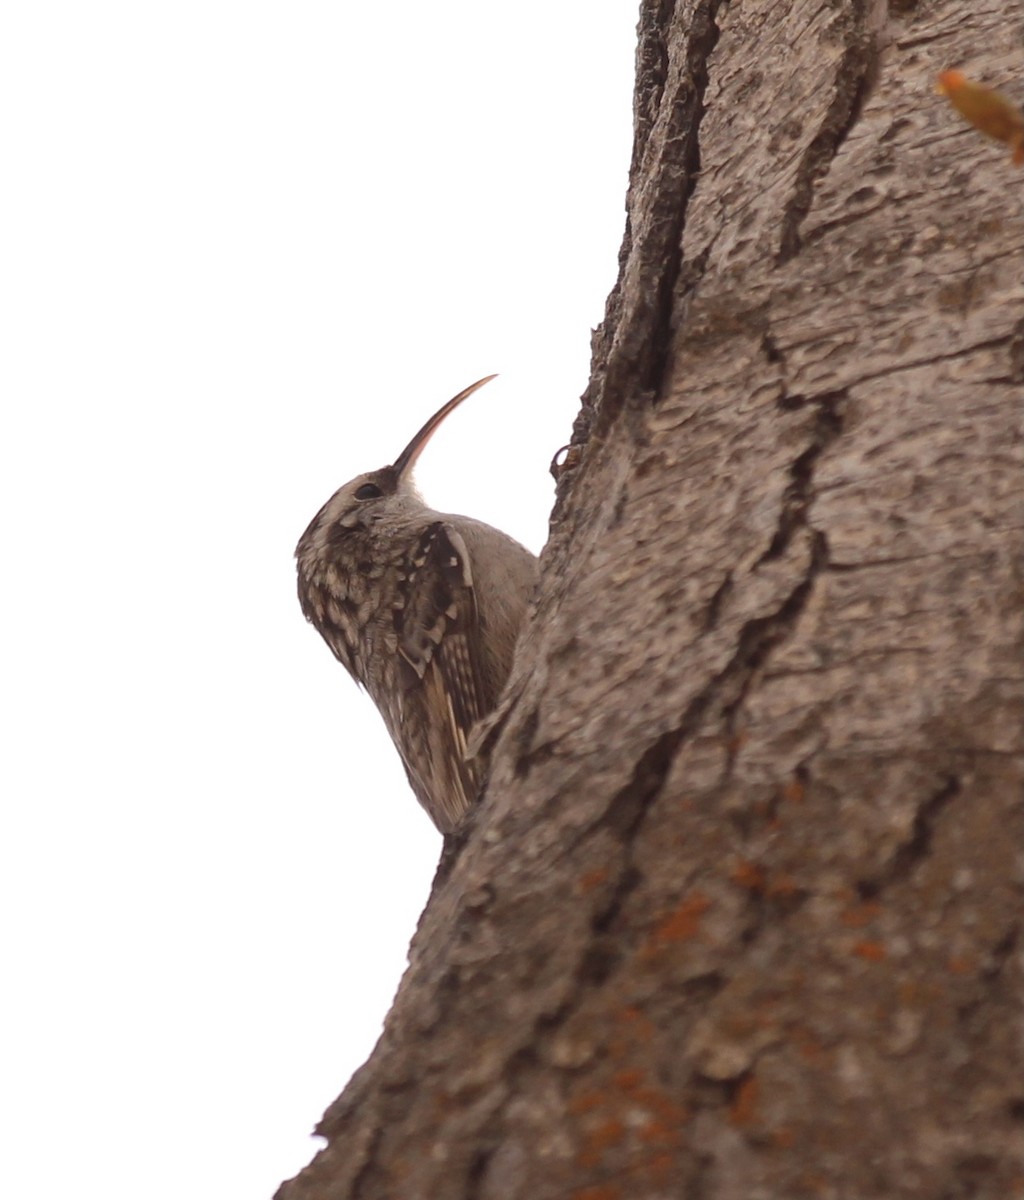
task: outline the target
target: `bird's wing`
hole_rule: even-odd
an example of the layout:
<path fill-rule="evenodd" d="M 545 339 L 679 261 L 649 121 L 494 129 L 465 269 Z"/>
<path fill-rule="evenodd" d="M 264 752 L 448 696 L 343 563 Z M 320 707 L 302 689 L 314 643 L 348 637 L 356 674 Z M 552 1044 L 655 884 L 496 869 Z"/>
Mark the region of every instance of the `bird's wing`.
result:
<path fill-rule="evenodd" d="M 426 527 L 415 549 L 406 577 L 400 581 L 397 603 L 393 615 L 398 644 L 403 756 L 414 790 L 441 830 L 450 831 L 475 800 L 480 781 L 474 764 L 466 759 L 467 740 L 474 724 L 487 712 L 494 698 L 488 696 L 479 658 L 478 612 L 469 553 L 462 537 L 452 525 L 438 520 Z"/>

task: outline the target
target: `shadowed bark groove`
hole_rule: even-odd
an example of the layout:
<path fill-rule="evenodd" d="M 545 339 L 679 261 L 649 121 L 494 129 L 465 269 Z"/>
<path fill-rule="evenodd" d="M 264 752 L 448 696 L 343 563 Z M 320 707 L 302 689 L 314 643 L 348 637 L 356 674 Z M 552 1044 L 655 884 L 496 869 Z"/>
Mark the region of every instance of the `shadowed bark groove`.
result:
<path fill-rule="evenodd" d="M 505 696 L 487 734 L 494 749 L 487 793 L 439 875 L 410 950 L 410 964 L 377 1049 L 320 1122 L 327 1145 L 280 1200 L 629 1200 L 835 1197 L 1012 1197 L 1024 1177 L 1019 848 L 1024 841 L 1024 336 L 1024 209 L 1003 148 L 981 140 L 931 92 L 937 69 L 977 61 L 991 83 L 1019 77 L 1024 0 L 986 11 L 956 3 L 823 5 L 807 0 L 645 0 L 642 8 L 627 230 L 574 441 L 583 451 L 561 477 L 540 593 Z"/>
<path fill-rule="evenodd" d="M 784 265 L 800 251 L 800 227 L 811 207 L 815 182 L 825 174 L 854 124 L 877 66 L 877 53 L 873 37 L 866 27 L 873 0 L 856 0 L 851 6 L 850 30 L 846 47 L 837 72 L 833 99 L 825 113 L 820 129 L 804 151 L 790 199 L 783 214 L 778 265 Z"/>
<path fill-rule="evenodd" d="M 606 304 L 605 319 L 592 338 L 592 376 L 573 430 L 572 446 L 584 446 L 592 436 L 605 436 L 623 405 L 635 394 L 638 379 L 652 399 L 664 375 L 664 362 L 670 343 L 674 311 L 673 293 L 681 266 L 681 237 L 687 202 L 700 169 L 699 132 L 707 83 L 707 61 L 719 37 L 716 21 L 720 0 L 647 0 L 641 6 L 638 29 L 637 82 L 634 103 L 634 144 L 627 201 L 627 222 L 619 258 L 619 276 Z M 577 467 L 559 477 L 553 521 L 557 525 Z"/>
<path fill-rule="evenodd" d="M 888 883 L 905 879 L 919 862 L 928 855 L 932 842 L 935 823 L 943 810 L 963 789 L 959 779 L 951 777 L 935 792 L 921 801 L 914 816 L 911 835 L 907 841 L 897 847 L 890 861 L 876 877 L 857 882 L 857 893 L 865 900 L 875 900 Z"/>

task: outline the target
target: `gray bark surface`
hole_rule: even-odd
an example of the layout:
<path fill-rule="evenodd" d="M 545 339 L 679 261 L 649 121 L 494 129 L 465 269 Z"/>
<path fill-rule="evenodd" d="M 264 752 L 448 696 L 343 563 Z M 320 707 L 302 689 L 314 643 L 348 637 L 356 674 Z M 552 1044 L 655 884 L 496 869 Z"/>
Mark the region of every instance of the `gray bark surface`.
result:
<path fill-rule="evenodd" d="M 1008 1197 L 1024 1195 L 1024 1069 L 1020 942 L 1024 782 L 1024 175 L 932 92 L 936 71 L 953 65 L 1021 96 L 1024 0 L 997 3 L 644 0 L 639 30 L 636 139 L 619 279 L 594 342 L 593 376 L 577 423 L 578 463 L 563 472 L 538 602 L 496 728 L 491 783 L 458 857 L 437 883 L 414 940 L 409 968 L 375 1052 L 322 1120 L 326 1149 L 278 1194 L 283 1199 L 505 1200 L 808 1197 Z"/>

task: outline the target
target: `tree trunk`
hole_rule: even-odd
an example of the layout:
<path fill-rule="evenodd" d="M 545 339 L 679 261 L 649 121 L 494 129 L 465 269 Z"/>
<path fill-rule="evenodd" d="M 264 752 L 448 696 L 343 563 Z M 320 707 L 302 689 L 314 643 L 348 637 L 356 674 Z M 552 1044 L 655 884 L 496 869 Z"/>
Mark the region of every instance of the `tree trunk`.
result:
<path fill-rule="evenodd" d="M 563 472 L 539 598 L 496 729 L 491 783 L 461 850 L 433 891 L 381 1043 L 318 1128 L 329 1144 L 279 1195 L 284 1200 L 504 1200 L 803 1197 L 1008 1197 L 1024 1195 L 1024 1065 L 1019 942 L 1024 754 L 1024 180 L 1002 144 L 985 140 L 932 91 L 936 71 L 954 64 L 995 85 L 1020 82 L 1024 0 L 983 7 L 955 1 L 643 0 L 627 232 L 575 437 L 580 452 Z"/>

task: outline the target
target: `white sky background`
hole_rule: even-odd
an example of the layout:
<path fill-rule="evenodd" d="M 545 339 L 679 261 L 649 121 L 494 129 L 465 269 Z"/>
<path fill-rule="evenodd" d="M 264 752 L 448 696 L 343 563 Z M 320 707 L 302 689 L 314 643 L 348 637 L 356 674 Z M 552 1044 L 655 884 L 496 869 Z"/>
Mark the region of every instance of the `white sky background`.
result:
<path fill-rule="evenodd" d="M 351 475 L 389 463 L 432 410 L 480 375 L 502 373 L 445 424 L 423 457 L 417 479 L 431 505 L 484 518 L 540 549 L 554 491 L 547 464 L 569 432 L 589 368 L 589 335 L 615 277 L 630 147 L 635 0 L 524 0 L 513 6 L 454 0 L 389 3 L 33 3 L 8 4 L 0 21 L 0 306 L 0 480 L 6 565 L 3 631 L 2 1031 L 0 1093 L 4 1194 L 23 1200 L 102 1194 L 108 1200 L 268 1197 L 316 1151 L 308 1131 L 375 1043 L 431 880 L 440 840 L 415 802 L 378 716 L 298 611 L 292 547 L 319 505 Z"/>

